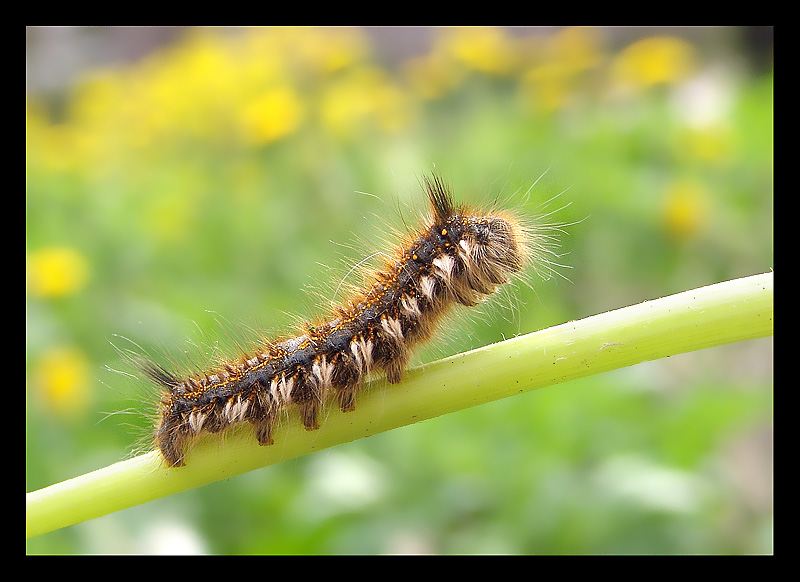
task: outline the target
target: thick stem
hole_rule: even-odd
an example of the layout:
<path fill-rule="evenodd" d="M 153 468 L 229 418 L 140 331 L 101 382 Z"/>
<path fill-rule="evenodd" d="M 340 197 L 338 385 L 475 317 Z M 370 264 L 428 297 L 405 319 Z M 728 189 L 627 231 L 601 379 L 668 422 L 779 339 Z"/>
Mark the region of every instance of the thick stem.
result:
<path fill-rule="evenodd" d="M 361 392 L 354 412 L 342 413 L 334 406 L 323 411 L 324 422 L 321 430 L 306 432 L 296 418 L 275 430 L 275 445 L 259 447 L 248 425 L 235 428 L 224 435 L 205 435 L 188 453 L 186 467 L 167 468 L 156 451 L 27 494 L 27 538 L 162 497 L 353 440 L 531 390 L 659 358 L 733 342 L 770 336 L 773 331 L 773 275 L 766 273 L 692 290 L 568 323 L 461 354 L 409 371 L 403 383 L 390 386 L 380 379 L 371 383 L 371 388 Z"/>

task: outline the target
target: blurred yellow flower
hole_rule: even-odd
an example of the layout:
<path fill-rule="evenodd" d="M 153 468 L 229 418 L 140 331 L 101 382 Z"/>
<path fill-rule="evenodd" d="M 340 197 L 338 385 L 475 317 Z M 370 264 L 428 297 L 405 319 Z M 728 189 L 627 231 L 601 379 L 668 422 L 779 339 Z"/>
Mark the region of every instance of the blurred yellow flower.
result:
<path fill-rule="evenodd" d="M 523 100 L 527 103 L 536 105 L 547 111 L 557 110 L 565 105 L 573 95 L 580 91 L 580 75 L 596 66 L 604 57 L 604 51 L 595 29 L 584 27 L 571 27 L 560 30 L 549 38 L 542 40 L 533 38 L 524 41 L 525 52 L 529 53 L 533 63 L 522 76 L 521 93 Z"/>
<path fill-rule="evenodd" d="M 125 83 L 119 72 L 111 70 L 93 70 L 91 76 L 85 77 L 75 85 L 69 105 L 69 118 L 71 123 L 82 125 L 89 127 L 95 126 L 102 120 L 111 118 L 118 114 L 117 106 L 125 97 L 124 91 Z"/>
<path fill-rule="evenodd" d="M 74 348 L 53 348 L 47 352 L 35 363 L 32 376 L 37 394 L 47 408 L 60 416 L 71 416 L 85 411 L 90 400 L 89 379 L 89 365 L 87 359 L 83 353 Z"/>
<path fill-rule="evenodd" d="M 44 170 L 59 172 L 82 172 L 91 170 L 92 163 L 98 151 L 102 149 L 102 145 L 96 134 L 85 131 L 83 127 L 65 123 L 49 124 L 43 117 L 38 120 L 29 119 L 26 136 L 27 146 L 27 162 L 29 167 L 33 164 L 42 164 Z"/>
<path fill-rule="evenodd" d="M 137 68 L 137 92 L 143 106 L 139 111 L 140 117 L 149 122 L 155 139 L 162 134 L 168 137 L 187 135 L 212 140 L 223 136 L 230 128 L 227 122 L 240 95 L 241 85 L 237 63 L 237 56 L 228 42 L 214 32 L 204 29 L 194 29 L 184 42 L 162 52 L 152 55 L 144 66 Z M 137 103 L 129 101 L 134 108 Z"/>
<path fill-rule="evenodd" d="M 435 49 L 441 51 L 449 57 L 471 69 L 491 74 L 504 75 L 512 72 L 517 63 L 515 40 L 501 28 L 491 27 L 456 27 L 441 29 L 440 36 Z"/>
<path fill-rule="evenodd" d="M 673 184 L 666 190 L 663 208 L 663 221 L 665 229 L 670 236 L 677 239 L 687 239 L 698 233 L 707 222 L 708 214 L 708 204 L 706 192 L 702 185 L 694 182 L 687 181 Z"/>
<path fill-rule="evenodd" d="M 695 66 L 695 50 L 689 42 L 675 37 L 649 37 L 635 42 L 620 52 L 616 57 L 612 65 L 612 74 L 615 82 L 624 87 L 644 88 L 654 85 L 664 83 L 670 84 L 684 80 L 691 74 Z"/>
<path fill-rule="evenodd" d="M 288 62 L 306 71 L 316 71 L 324 73 L 330 73 L 358 63 L 369 53 L 369 45 L 366 35 L 361 29 L 354 27 L 281 27 L 264 29 L 260 32 L 265 36 L 271 36 L 275 39 L 281 55 Z"/>
<path fill-rule="evenodd" d="M 303 107 L 297 94 L 290 87 L 282 87 L 266 91 L 242 107 L 240 118 L 241 127 L 246 140 L 251 143 L 264 144 L 277 140 L 294 131 L 302 121 L 303 115 Z"/>
<path fill-rule="evenodd" d="M 182 39 L 150 54 L 139 62 L 119 70 L 96 70 L 76 84 L 68 104 L 66 121 L 60 126 L 46 126 L 40 148 L 50 167 L 73 167 L 77 157 L 86 158 L 81 167 L 90 169 L 98 154 L 126 160 L 132 151 L 154 155 L 174 145 L 181 147 L 193 140 L 227 144 L 232 136 L 241 138 L 249 145 L 261 145 L 287 136 L 297 129 L 308 114 L 307 94 L 316 94 L 332 75 L 356 66 L 370 55 L 366 33 L 357 28 L 309 28 L 279 27 L 222 31 L 212 28 L 187 29 Z M 373 112 L 381 124 L 388 127 L 396 124 L 398 117 L 392 110 L 396 95 L 373 87 L 377 92 L 368 97 Z"/>
<path fill-rule="evenodd" d="M 67 247 L 51 247 L 38 250 L 29 254 L 27 261 L 27 283 L 28 291 L 33 295 L 39 297 L 56 297 L 73 294 L 82 289 L 88 280 L 89 272 L 89 266 L 84 256 L 74 249 Z"/>
<path fill-rule="evenodd" d="M 735 145 L 735 139 L 731 136 L 731 132 L 725 128 L 716 126 L 710 126 L 696 130 L 691 130 L 687 133 L 686 140 L 686 152 L 693 158 L 707 162 L 716 162 L 727 159 Z"/>
<path fill-rule="evenodd" d="M 437 53 L 418 57 L 407 60 L 402 66 L 402 73 L 412 91 L 422 99 L 436 99 L 445 95 L 460 83 L 464 76 L 463 69 L 453 66 L 452 61 Z"/>
<path fill-rule="evenodd" d="M 384 72 L 379 69 L 365 66 L 354 69 L 347 74 L 326 85 L 319 107 L 321 119 L 324 128 L 341 138 L 348 138 L 359 133 L 366 124 L 374 123 L 382 131 L 393 131 L 406 126 L 411 118 L 412 110 L 410 101 L 405 93 L 393 83 Z"/>

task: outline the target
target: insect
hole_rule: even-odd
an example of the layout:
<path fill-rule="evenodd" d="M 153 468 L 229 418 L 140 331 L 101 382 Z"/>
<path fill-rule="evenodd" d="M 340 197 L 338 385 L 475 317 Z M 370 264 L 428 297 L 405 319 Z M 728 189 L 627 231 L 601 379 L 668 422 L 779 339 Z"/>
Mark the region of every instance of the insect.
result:
<path fill-rule="evenodd" d="M 323 402 L 332 397 L 343 411 L 354 410 L 357 396 L 367 376 L 382 371 L 390 383 L 400 382 L 414 348 L 431 336 L 441 318 L 457 305 L 474 306 L 522 271 L 531 254 L 529 233 L 512 214 L 501 210 L 481 210 L 454 203 L 451 192 L 441 178 L 435 175 L 422 179 L 429 203 L 429 216 L 419 229 L 409 232 L 368 278 L 365 286 L 327 313 L 300 327 L 294 334 L 264 342 L 254 354 L 219 365 L 211 371 L 183 378 L 153 362 L 143 364 L 144 372 L 162 388 L 154 442 L 169 466 L 184 466 L 186 447 L 190 440 L 203 432 L 217 433 L 237 423 L 251 423 L 258 443 L 270 446 L 275 422 L 287 407 L 295 407 L 306 430 L 319 429 L 318 414 Z"/>

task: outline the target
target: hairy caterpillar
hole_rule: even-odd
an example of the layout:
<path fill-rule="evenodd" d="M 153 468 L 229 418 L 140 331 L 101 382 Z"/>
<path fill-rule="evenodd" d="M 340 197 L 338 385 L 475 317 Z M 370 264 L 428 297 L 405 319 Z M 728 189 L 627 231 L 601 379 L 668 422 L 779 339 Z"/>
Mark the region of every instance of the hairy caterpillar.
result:
<path fill-rule="evenodd" d="M 430 206 L 430 216 L 422 227 L 406 236 L 395 252 L 373 273 L 365 287 L 328 314 L 302 326 L 296 334 L 262 343 L 256 354 L 223 364 L 203 374 L 182 378 L 153 362 L 143 364 L 144 372 L 162 388 L 154 442 L 169 466 L 183 466 L 187 442 L 202 432 L 217 433 L 236 423 L 250 422 L 260 445 L 273 444 L 272 430 L 281 412 L 288 406 L 296 407 L 307 430 L 319 429 L 318 415 L 322 402 L 331 396 L 343 411 L 354 410 L 357 393 L 367 375 L 383 371 L 390 384 L 400 382 L 413 348 L 430 337 L 440 319 L 454 305 L 474 306 L 522 270 L 533 249 L 544 243 L 532 240 L 520 221 L 506 211 L 481 211 L 455 204 L 448 188 L 438 176 L 423 178 Z"/>

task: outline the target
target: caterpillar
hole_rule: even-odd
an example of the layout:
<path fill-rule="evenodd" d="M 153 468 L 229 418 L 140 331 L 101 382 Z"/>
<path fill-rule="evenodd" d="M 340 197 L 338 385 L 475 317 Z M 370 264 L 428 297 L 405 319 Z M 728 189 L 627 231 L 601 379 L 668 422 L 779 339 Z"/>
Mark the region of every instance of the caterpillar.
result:
<path fill-rule="evenodd" d="M 365 286 L 327 313 L 301 326 L 295 333 L 263 342 L 253 354 L 220 365 L 208 372 L 182 377 L 154 362 L 142 363 L 143 370 L 161 389 L 154 440 L 168 467 L 184 466 L 187 443 L 203 432 L 216 433 L 238 423 L 250 423 L 259 445 L 273 445 L 273 427 L 285 407 L 295 407 L 306 430 L 319 429 L 318 413 L 325 399 L 333 398 L 342 411 L 352 411 L 366 376 L 382 372 L 390 384 L 400 382 L 414 348 L 431 337 L 441 319 L 455 306 L 474 306 L 522 271 L 532 251 L 543 243 L 532 240 L 523 223 L 508 211 L 476 209 L 455 203 L 451 191 L 437 174 L 422 179 L 429 203 L 429 215 L 421 227 L 408 233 L 367 279 Z"/>

